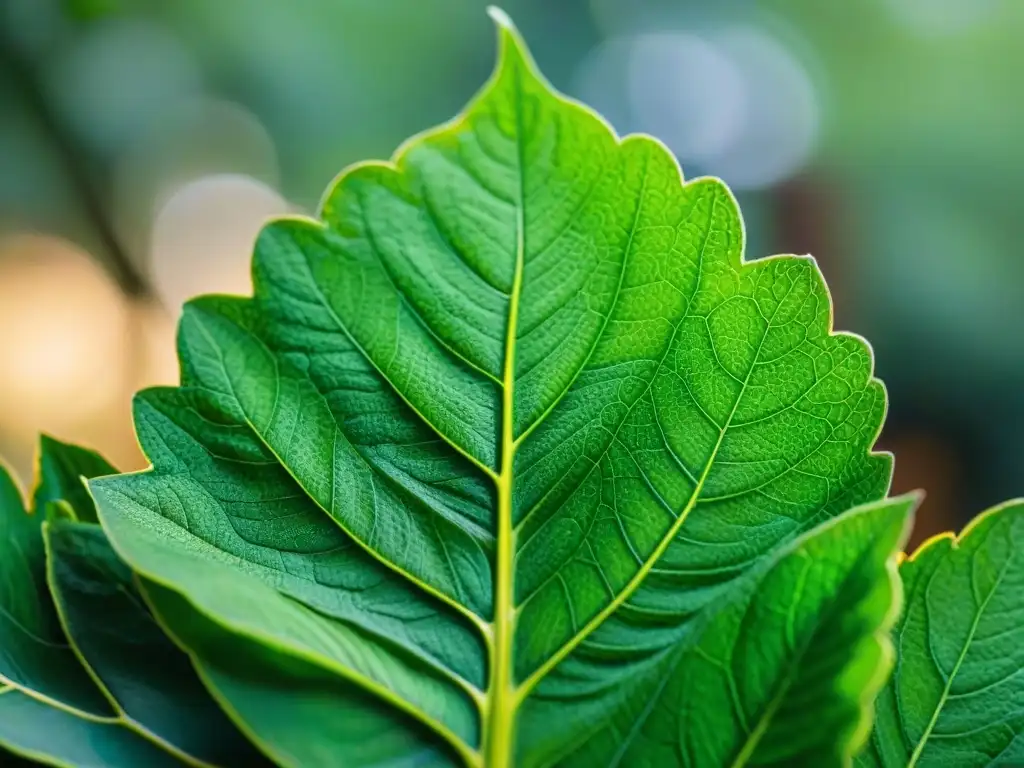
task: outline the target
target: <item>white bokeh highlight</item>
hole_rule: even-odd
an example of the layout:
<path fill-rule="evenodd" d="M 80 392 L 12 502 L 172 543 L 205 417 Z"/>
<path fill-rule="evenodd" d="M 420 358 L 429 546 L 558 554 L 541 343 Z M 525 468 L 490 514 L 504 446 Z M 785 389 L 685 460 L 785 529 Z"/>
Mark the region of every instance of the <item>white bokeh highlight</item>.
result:
<path fill-rule="evenodd" d="M 627 88 L 632 115 L 645 131 L 661 139 L 683 160 L 703 162 L 721 155 L 736 141 L 745 121 L 747 96 L 743 74 L 732 60 L 716 46 L 698 36 L 684 33 L 641 35 L 631 41 L 627 73 Z"/>
<path fill-rule="evenodd" d="M 183 303 L 194 296 L 209 293 L 245 295 L 251 292 L 250 266 L 255 239 L 260 229 L 269 219 L 288 212 L 289 206 L 276 191 L 262 182 L 242 174 L 215 174 L 191 181 L 177 188 L 159 208 L 152 229 L 148 270 L 158 296 L 173 315 L 177 315 Z"/>
<path fill-rule="evenodd" d="M 760 27 L 720 27 L 709 31 L 644 33 L 606 40 L 585 58 L 574 80 L 574 92 L 605 115 L 620 133 L 643 131 L 660 139 L 677 155 L 688 177 L 701 174 L 719 175 L 736 190 L 768 188 L 798 173 L 812 157 L 818 141 L 821 119 L 821 99 L 806 66 L 772 34 Z"/>

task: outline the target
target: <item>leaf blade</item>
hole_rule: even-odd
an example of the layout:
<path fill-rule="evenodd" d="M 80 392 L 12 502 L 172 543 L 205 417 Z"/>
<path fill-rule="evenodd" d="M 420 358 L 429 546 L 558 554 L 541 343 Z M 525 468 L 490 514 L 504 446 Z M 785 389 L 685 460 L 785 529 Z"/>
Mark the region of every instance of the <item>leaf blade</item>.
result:
<path fill-rule="evenodd" d="M 320 665 L 314 656 L 274 647 L 218 623 L 191 605 L 179 593 L 150 581 L 142 585 L 147 599 L 164 625 L 172 628 L 177 640 L 197 653 L 199 673 L 226 709 L 275 762 L 295 767 L 333 765 L 343 755 L 344 765 L 459 765 L 458 750 L 471 760 L 475 757 L 458 739 L 445 735 L 451 747 L 437 744 L 430 731 L 438 725 L 420 722 L 401 707 L 385 705 L 347 677 L 337 675 Z M 281 708 L 281 700 L 288 700 L 293 706 Z"/>
<path fill-rule="evenodd" d="M 181 327 L 182 389 L 141 398 L 146 406 L 163 397 L 162 426 L 136 415 L 153 472 L 91 485 L 115 545 L 134 568 L 228 628 L 342 672 L 428 722 L 443 724 L 447 741 L 471 754 L 481 746 L 495 767 L 510 761 L 515 717 L 532 692 L 586 646 L 618 631 L 628 615 L 665 609 L 689 620 L 738 586 L 747 572 L 819 522 L 886 493 L 892 461 L 871 451 L 886 407 L 865 341 L 833 331 L 829 296 L 813 261 L 792 256 L 745 262 L 742 221 L 733 196 L 718 179 L 685 182 L 668 150 L 646 136 L 619 139 L 597 115 L 554 92 L 536 69 L 511 23 L 498 17 L 500 58 L 492 79 L 454 122 L 408 141 L 390 163 L 364 163 L 342 173 L 325 198 L 320 219 L 270 223 L 256 243 L 253 299 L 205 298 L 190 304 Z M 443 617 L 444 637 L 461 643 L 472 673 L 421 636 L 402 635 L 396 649 L 363 610 L 322 614 L 326 605 L 353 599 L 351 584 L 337 583 L 333 595 L 308 584 L 324 552 L 295 551 L 295 539 L 270 511 L 271 486 L 317 541 L 358 553 L 359 568 Z M 349 620 L 368 632 L 361 641 L 404 671 L 385 681 L 354 654 L 291 635 L 255 610 L 239 612 L 252 575 L 297 612 L 295 621 L 337 639 Z M 225 564 L 218 596 L 187 573 L 203 557 Z M 435 672 L 450 677 L 445 719 L 434 710 Z M 239 468 L 248 463 L 276 477 L 267 484 Z M 172 632 L 185 633 L 174 616 L 165 619 Z M 643 628 L 657 637 L 656 619 Z"/>
<path fill-rule="evenodd" d="M 118 473 L 116 469 L 96 452 L 43 435 L 40 439 L 37 486 L 33 494 L 33 507 L 40 512 L 45 512 L 49 503 L 64 502 L 70 506 L 78 519 L 87 522 L 98 523 L 95 506 L 82 480 Z"/>
<path fill-rule="evenodd" d="M 18 690 L 10 688 L 0 691 L 0 745 L 10 750 L 16 755 L 59 768 L 108 768 L 112 765 L 134 766 L 143 765 L 159 768 L 180 768 L 182 763 L 160 748 L 115 722 L 99 722 L 87 720 L 36 700 Z"/>

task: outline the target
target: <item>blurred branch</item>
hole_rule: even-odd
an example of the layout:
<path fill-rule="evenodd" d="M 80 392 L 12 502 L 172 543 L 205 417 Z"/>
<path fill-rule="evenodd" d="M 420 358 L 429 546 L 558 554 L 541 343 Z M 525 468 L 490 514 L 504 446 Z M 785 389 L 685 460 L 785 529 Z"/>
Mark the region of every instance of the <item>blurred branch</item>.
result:
<path fill-rule="evenodd" d="M 28 108 L 37 120 L 45 138 L 55 151 L 66 173 L 73 190 L 101 241 L 108 257 L 107 261 L 113 275 L 125 293 L 133 297 L 152 297 L 153 291 L 122 245 L 99 194 L 74 142 L 52 111 L 28 65 L 20 58 L 11 45 L 0 41 L 0 68 L 8 72 L 14 85 L 18 88 Z"/>

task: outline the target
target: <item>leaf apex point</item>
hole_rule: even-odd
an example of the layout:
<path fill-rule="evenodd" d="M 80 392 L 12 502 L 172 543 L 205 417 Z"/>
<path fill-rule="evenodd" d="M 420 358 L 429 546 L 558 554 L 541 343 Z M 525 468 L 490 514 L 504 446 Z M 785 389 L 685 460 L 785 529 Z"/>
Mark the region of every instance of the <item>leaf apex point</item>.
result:
<path fill-rule="evenodd" d="M 514 30 L 515 26 L 508 14 L 503 9 L 496 5 L 491 4 L 486 7 L 486 11 L 488 15 L 498 26 L 507 29 Z"/>
<path fill-rule="evenodd" d="M 926 497 L 927 495 L 924 489 L 917 488 L 891 497 L 891 501 L 903 503 L 908 502 L 912 504 L 915 507 L 919 506 Z"/>
<path fill-rule="evenodd" d="M 488 13 L 495 25 L 498 38 L 498 70 L 507 65 L 512 61 L 516 61 L 534 78 L 543 79 L 537 70 L 527 45 L 521 34 L 509 15 L 499 7 L 492 5 L 487 8 Z"/>

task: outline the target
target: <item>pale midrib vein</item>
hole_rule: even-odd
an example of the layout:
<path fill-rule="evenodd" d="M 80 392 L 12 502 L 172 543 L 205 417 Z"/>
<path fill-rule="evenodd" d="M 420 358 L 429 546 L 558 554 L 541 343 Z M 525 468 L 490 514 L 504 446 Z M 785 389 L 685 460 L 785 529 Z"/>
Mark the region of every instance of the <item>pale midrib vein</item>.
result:
<path fill-rule="evenodd" d="M 966 657 L 986 608 L 998 589 L 1008 569 L 1012 558 L 1008 558 L 991 590 L 976 612 L 969 631 L 956 662 L 948 675 L 944 688 L 935 706 L 931 717 L 915 747 L 907 764 L 906 768 L 914 768 L 919 760 L 937 723 L 951 691 L 952 687 L 960 668 Z M 938 572 L 937 567 L 929 582 L 929 589 Z M 925 597 L 929 590 L 925 589 Z"/>
<path fill-rule="evenodd" d="M 628 599 L 641 584 L 667 549 L 697 503 L 733 419 L 742 401 L 751 377 L 758 364 L 758 358 L 783 302 L 780 301 L 766 327 L 759 344 L 753 356 L 751 364 L 730 412 L 720 431 L 719 436 L 691 496 L 677 518 L 647 560 L 638 570 L 617 597 L 589 621 L 582 630 L 533 672 L 517 689 L 517 699 L 522 702 L 539 681 L 545 676 Z"/>
<path fill-rule="evenodd" d="M 754 728 L 748 735 L 735 759 L 731 764 L 731 768 L 743 768 L 753 755 L 762 738 L 767 731 L 777 711 L 782 704 L 795 678 L 792 668 L 783 681 L 777 694 L 771 700 Z"/>
<path fill-rule="evenodd" d="M 17 691 L 38 702 L 54 708 L 85 721 L 100 724 L 117 724 L 121 721 L 116 715 L 108 716 L 95 715 L 79 709 L 15 681 L 0 674 L 0 687 L 6 686 L 0 693 Z"/>
<path fill-rule="evenodd" d="M 525 256 L 525 189 L 523 157 L 522 94 L 521 72 L 518 64 L 514 67 L 515 89 L 516 146 L 519 175 L 519 198 L 517 212 L 517 239 L 516 258 L 506 331 L 502 394 L 501 463 L 500 473 L 495 479 L 497 493 L 496 550 L 496 564 L 493 626 L 485 636 L 488 641 L 491 668 L 483 715 L 483 740 L 484 758 L 487 768 L 509 768 L 512 760 L 514 726 L 519 702 L 516 698 L 512 674 L 516 616 L 514 602 L 514 578 L 516 535 L 512 520 L 514 470 L 516 446 L 514 431 L 515 359 L 519 305 L 522 287 Z"/>

